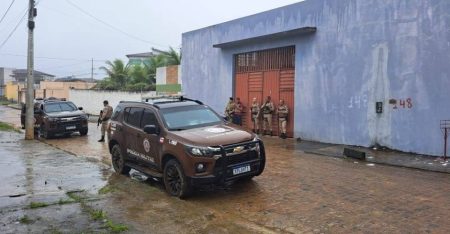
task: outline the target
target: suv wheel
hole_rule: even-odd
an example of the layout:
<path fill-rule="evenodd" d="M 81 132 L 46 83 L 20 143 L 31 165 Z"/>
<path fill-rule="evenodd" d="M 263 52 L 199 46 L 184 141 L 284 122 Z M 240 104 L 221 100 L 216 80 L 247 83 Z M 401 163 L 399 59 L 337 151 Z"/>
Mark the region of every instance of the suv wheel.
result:
<path fill-rule="evenodd" d="M 124 174 L 124 175 L 128 174 L 131 169 L 131 168 L 125 165 L 125 160 L 124 160 L 120 146 L 117 144 L 115 145 L 114 145 L 111 151 L 112 163 L 114 169 L 117 173 Z"/>
<path fill-rule="evenodd" d="M 188 196 L 191 192 L 191 189 L 189 185 L 186 177 L 181 166 L 177 160 L 171 159 L 166 164 L 164 168 L 164 182 L 166 190 L 170 195 L 175 196 L 180 198 L 184 198 Z"/>
<path fill-rule="evenodd" d="M 86 129 L 83 129 L 79 131 L 80 135 L 83 136 L 87 135 L 88 131 L 87 127 Z"/>
<path fill-rule="evenodd" d="M 54 135 L 50 133 L 45 129 L 45 125 L 43 124 L 42 123 L 39 129 L 40 134 L 43 138 L 48 139 L 52 138 L 53 136 Z"/>

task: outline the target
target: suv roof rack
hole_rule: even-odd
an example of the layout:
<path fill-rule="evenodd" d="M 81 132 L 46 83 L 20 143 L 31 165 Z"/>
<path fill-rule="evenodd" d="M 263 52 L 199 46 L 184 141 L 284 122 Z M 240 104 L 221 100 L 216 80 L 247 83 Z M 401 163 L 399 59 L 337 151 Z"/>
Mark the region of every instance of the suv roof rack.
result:
<path fill-rule="evenodd" d="M 156 104 L 161 104 L 166 103 L 175 102 L 192 101 L 200 105 L 204 105 L 203 104 L 201 101 L 188 98 L 187 98 L 182 95 L 163 95 L 161 96 L 149 97 L 145 99 L 145 102 L 151 104 L 155 105 Z M 150 103 L 150 100 L 154 100 L 154 101 Z M 160 99 L 159 101 L 157 100 Z"/>

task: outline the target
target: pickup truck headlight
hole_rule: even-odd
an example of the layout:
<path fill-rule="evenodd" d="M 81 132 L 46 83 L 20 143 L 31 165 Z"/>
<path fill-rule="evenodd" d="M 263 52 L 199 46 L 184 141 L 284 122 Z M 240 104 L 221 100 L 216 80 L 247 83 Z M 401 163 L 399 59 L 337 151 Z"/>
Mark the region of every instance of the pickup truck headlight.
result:
<path fill-rule="evenodd" d="M 186 151 L 191 155 L 193 156 L 204 157 L 212 157 L 215 155 L 221 154 L 220 153 L 220 148 L 208 147 L 187 146 L 185 146 L 185 147 Z"/>
<path fill-rule="evenodd" d="M 52 117 L 44 117 L 50 122 L 57 122 L 58 120 L 58 118 Z"/>

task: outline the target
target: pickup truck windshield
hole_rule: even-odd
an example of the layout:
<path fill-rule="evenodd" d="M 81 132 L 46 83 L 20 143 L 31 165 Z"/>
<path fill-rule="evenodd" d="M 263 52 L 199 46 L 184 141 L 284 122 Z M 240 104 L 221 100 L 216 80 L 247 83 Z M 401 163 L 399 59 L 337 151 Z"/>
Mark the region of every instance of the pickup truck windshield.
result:
<path fill-rule="evenodd" d="M 206 126 L 215 125 L 221 123 L 222 119 L 213 111 L 209 108 L 204 106 L 187 106 L 183 107 L 179 107 L 164 109 L 162 111 L 162 115 L 165 122 L 166 126 L 169 130 L 182 130 Z"/>
<path fill-rule="evenodd" d="M 76 106 L 72 103 L 68 102 L 64 103 L 48 103 L 44 105 L 44 110 L 46 113 L 50 113 L 68 111 L 73 111 L 77 110 Z"/>

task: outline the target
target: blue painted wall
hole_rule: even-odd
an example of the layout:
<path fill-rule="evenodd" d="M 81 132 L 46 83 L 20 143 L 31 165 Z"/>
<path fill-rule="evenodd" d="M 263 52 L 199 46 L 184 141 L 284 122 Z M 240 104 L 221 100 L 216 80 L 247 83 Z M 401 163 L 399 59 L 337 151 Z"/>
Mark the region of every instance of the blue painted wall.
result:
<path fill-rule="evenodd" d="M 295 119 L 294 131 L 296 137 L 323 142 L 365 146 L 378 144 L 402 151 L 434 155 L 443 155 L 443 136 L 439 127 L 439 120 L 450 118 L 450 0 L 307 0 L 306 1 L 228 22 L 185 33 L 182 37 L 182 70 L 183 92 L 189 96 L 203 100 L 217 110 L 222 111 L 233 90 L 233 54 L 291 45 L 296 46 Z M 224 49 L 213 48 L 213 44 L 227 42 L 284 31 L 307 26 L 318 27 L 314 35 L 292 37 Z M 383 114 L 375 114 L 375 102 L 384 102 Z M 397 99 L 397 109 L 389 103 L 390 99 Z"/>

